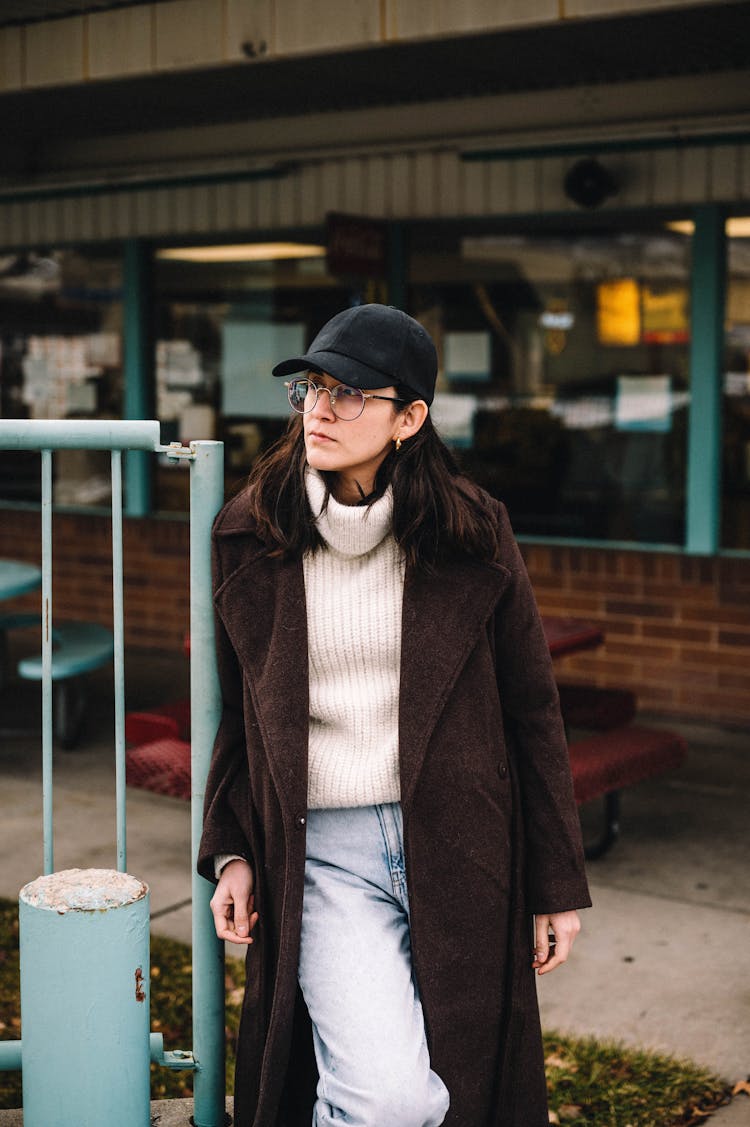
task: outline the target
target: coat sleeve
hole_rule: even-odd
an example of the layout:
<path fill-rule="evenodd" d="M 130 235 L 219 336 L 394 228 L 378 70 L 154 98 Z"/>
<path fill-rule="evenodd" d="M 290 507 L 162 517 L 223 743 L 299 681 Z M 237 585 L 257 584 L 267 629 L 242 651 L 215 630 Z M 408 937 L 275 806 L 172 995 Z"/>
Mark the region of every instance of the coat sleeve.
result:
<path fill-rule="evenodd" d="M 496 667 L 507 741 L 520 788 L 525 841 L 527 908 L 534 913 L 550 913 L 591 906 L 586 878 L 579 820 L 575 803 L 566 740 L 549 650 L 527 572 L 504 506 L 500 515 L 500 539 L 503 550 L 503 563 L 510 571 L 510 581 L 496 611 L 495 632 Z"/>
<path fill-rule="evenodd" d="M 253 863 L 248 837 L 242 828 L 249 808 L 249 781 L 244 724 L 242 671 L 231 643 L 220 617 L 216 614 L 216 654 L 222 701 L 221 719 L 215 740 L 207 782 L 204 806 L 204 822 L 198 857 L 198 871 L 207 879 L 215 882 L 214 856 L 218 854 L 235 854 Z M 214 589 L 221 585 L 220 559 L 214 538 L 213 547 Z"/>

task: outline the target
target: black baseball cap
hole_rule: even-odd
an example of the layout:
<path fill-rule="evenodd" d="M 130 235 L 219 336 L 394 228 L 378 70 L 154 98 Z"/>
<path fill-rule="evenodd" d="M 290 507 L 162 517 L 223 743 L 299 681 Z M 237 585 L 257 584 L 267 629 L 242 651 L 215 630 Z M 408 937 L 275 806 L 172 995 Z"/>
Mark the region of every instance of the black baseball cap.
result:
<path fill-rule="evenodd" d="M 343 383 L 365 390 L 403 384 L 429 405 L 433 401 L 437 370 L 437 353 L 431 337 L 417 321 L 397 308 L 373 303 L 349 308 L 333 316 L 317 334 L 305 355 L 280 362 L 273 369 L 273 376 L 278 377 L 309 370 L 319 373 L 326 373 Z"/>

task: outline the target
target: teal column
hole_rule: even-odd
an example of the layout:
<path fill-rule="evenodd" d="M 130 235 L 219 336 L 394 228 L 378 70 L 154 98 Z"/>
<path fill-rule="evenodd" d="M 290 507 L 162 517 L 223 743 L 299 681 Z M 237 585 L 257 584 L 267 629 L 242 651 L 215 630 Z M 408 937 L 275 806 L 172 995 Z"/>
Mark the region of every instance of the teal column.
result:
<path fill-rule="evenodd" d="M 723 210 L 714 204 L 695 208 L 692 265 L 690 375 L 690 404 L 687 461 L 686 551 L 692 554 L 714 554 L 720 546 L 724 314 L 726 282 L 726 253 L 725 220 Z"/>
<path fill-rule="evenodd" d="M 388 226 L 388 271 L 387 280 L 389 304 L 400 309 L 406 309 L 407 292 L 407 261 L 405 224 L 398 222 L 390 222 Z"/>
<path fill-rule="evenodd" d="M 148 243 L 138 239 L 127 239 L 124 246 L 123 281 L 124 363 L 124 392 L 123 415 L 124 419 L 151 419 L 154 415 L 153 349 L 152 332 L 152 288 L 151 249 Z M 153 459 L 146 453 L 132 451 L 127 454 L 125 473 L 125 511 L 130 516 L 145 516 L 151 511 L 151 467 Z"/>
<path fill-rule="evenodd" d="M 209 904 L 214 886 L 197 873 L 196 866 L 202 827 L 206 782 L 214 740 L 221 714 L 221 698 L 215 651 L 211 566 L 211 529 L 213 521 L 223 502 L 223 443 L 210 441 L 192 442 L 190 505 L 191 669 L 191 794 L 193 990 L 193 1054 L 197 1065 L 194 1080 L 194 1127 L 222 1127 L 225 1121 L 224 970 L 224 949 L 215 932 Z"/>
<path fill-rule="evenodd" d="M 23 1119 L 25 1127 L 150 1127 L 149 945 L 149 894 L 147 886 L 129 874 L 99 869 L 72 869 L 41 877 L 22 888 L 19 901 L 22 1046 Z"/>

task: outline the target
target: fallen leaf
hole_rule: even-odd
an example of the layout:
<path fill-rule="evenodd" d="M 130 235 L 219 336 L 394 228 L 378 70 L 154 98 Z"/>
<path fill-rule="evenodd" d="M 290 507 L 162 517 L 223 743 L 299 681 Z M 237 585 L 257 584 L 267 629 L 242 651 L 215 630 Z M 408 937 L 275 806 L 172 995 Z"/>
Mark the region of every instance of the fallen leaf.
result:
<path fill-rule="evenodd" d="M 553 1053 L 545 1058 L 545 1065 L 551 1068 L 565 1069 L 570 1067 L 570 1062 L 566 1060 L 558 1054 Z"/>
<path fill-rule="evenodd" d="M 750 1081 L 739 1081 L 734 1086 L 732 1090 L 732 1096 L 736 1095 L 740 1093 L 744 1093 L 750 1096 Z"/>
<path fill-rule="evenodd" d="M 549 1116 L 548 1120 L 550 1124 L 557 1125 L 559 1126 L 560 1121 L 557 1115 L 554 1111 L 549 1111 Z"/>
<path fill-rule="evenodd" d="M 558 1109 L 558 1114 L 561 1120 L 571 1120 L 579 1117 L 582 1109 L 579 1105 L 569 1104 L 563 1104 Z"/>

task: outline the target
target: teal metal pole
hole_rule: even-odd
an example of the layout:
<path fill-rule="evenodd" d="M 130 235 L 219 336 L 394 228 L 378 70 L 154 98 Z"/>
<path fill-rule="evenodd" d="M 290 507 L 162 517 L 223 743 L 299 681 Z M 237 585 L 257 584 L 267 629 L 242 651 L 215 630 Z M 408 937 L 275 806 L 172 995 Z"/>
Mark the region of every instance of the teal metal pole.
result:
<path fill-rule="evenodd" d="M 24 1127 L 150 1127 L 149 944 L 149 894 L 146 885 L 130 875 L 109 870 L 72 869 L 39 878 L 22 888 L 19 898 Z"/>
<path fill-rule="evenodd" d="M 111 451 L 112 516 L 113 631 L 114 641 L 114 688 L 115 744 L 116 825 L 117 841 L 117 869 L 125 873 L 127 866 L 126 787 L 125 737 L 124 642 L 123 557 L 122 470 L 122 451 Z"/>
<path fill-rule="evenodd" d="M 223 502 L 223 443 L 199 440 L 191 445 L 194 455 L 191 465 L 190 518 L 191 653 L 192 833 L 193 1051 L 197 1069 L 194 1079 L 194 1127 L 223 1127 L 225 1120 L 224 974 L 223 965 L 223 946 L 216 937 L 209 905 L 214 886 L 197 874 L 196 867 L 202 823 L 205 786 L 214 740 L 220 717 L 221 700 L 215 654 L 210 544 L 213 521 Z"/>
<path fill-rule="evenodd" d="M 160 441 L 160 425 L 157 420 L 133 421 L 98 420 L 22 420 L 0 419 L 0 449 L 19 450 L 84 449 L 126 450 L 133 449 L 154 452 Z"/>
<path fill-rule="evenodd" d="M 43 818 L 43 861 L 45 874 L 52 873 L 54 868 L 53 821 L 53 736 L 51 664 L 52 650 L 52 454 L 50 450 L 43 450 L 41 464 L 42 479 L 41 484 L 42 580 L 42 792 Z"/>
<path fill-rule="evenodd" d="M 695 208 L 695 224 L 693 240 L 690 370 L 691 399 L 689 421 L 687 464 L 686 550 L 692 554 L 713 554 L 719 549 L 721 516 L 721 477 L 724 313 L 726 282 L 726 244 L 724 211 L 715 204 Z"/>
<path fill-rule="evenodd" d="M 12 1071 L 21 1069 L 22 1052 L 22 1040 L 16 1040 L 14 1041 L 0 1041 L 0 1071 Z"/>
<path fill-rule="evenodd" d="M 151 325 L 153 303 L 151 292 L 151 247 L 142 240 L 130 239 L 125 241 L 123 268 L 124 379 L 123 415 L 127 419 L 147 419 L 154 413 L 152 336 Z M 151 509 L 151 460 L 141 453 L 131 451 L 126 462 L 126 510 L 129 516 L 147 516 Z"/>

